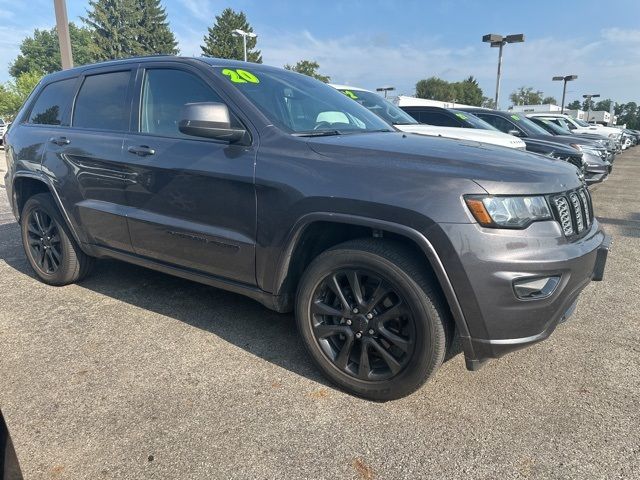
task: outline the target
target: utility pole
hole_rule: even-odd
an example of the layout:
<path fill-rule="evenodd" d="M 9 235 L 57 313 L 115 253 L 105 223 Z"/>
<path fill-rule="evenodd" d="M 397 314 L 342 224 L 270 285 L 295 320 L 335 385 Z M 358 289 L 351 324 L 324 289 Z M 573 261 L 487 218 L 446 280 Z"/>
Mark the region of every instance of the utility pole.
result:
<path fill-rule="evenodd" d="M 69 31 L 69 25 L 65 0 L 54 0 L 54 4 L 58 37 L 61 56 L 61 64 L 63 70 L 73 68 L 73 59 Z"/>

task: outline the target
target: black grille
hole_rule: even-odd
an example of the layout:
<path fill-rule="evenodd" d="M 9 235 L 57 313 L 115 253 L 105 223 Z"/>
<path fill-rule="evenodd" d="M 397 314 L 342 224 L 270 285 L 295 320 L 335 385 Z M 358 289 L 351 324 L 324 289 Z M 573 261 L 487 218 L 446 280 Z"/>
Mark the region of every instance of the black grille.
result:
<path fill-rule="evenodd" d="M 578 237 L 586 233 L 591 225 L 593 220 L 593 213 L 590 195 L 586 188 L 582 188 L 572 191 L 551 195 L 549 199 L 551 204 L 555 219 L 559 222 L 565 236 L 570 238 L 574 237 Z"/>

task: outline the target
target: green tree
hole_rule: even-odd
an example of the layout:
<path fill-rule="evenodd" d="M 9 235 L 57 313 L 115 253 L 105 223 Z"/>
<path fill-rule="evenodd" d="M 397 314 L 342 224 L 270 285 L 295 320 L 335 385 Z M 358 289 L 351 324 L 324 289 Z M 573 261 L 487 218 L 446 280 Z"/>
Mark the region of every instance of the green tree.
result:
<path fill-rule="evenodd" d="M 179 52 L 176 39 L 168 24 L 166 11 L 162 5 L 160 0 L 137 0 L 137 6 L 142 13 L 141 17 L 139 21 L 140 33 L 138 40 L 142 54 L 162 54 L 177 55 Z"/>
<path fill-rule="evenodd" d="M 161 54 L 174 54 L 178 52 L 175 38 L 169 27 L 166 17 L 166 13 L 159 0 L 89 0 L 89 9 L 86 16 L 83 20 L 91 30 L 94 54 L 98 60 L 105 60 L 144 55 Z"/>
<path fill-rule="evenodd" d="M 237 12 L 230 8 L 226 8 L 221 15 L 216 16 L 214 24 L 208 28 L 208 32 L 204 39 L 204 45 L 201 45 L 201 49 L 204 56 L 230 59 L 243 60 L 244 56 L 243 41 L 241 37 L 234 37 L 231 32 L 236 29 L 240 29 L 246 32 L 253 32 L 253 29 L 248 22 L 244 12 Z M 257 38 L 247 38 L 247 59 L 249 62 L 262 63 L 261 51 L 256 50 Z"/>
<path fill-rule="evenodd" d="M 29 71 L 21 74 L 14 80 L 8 82 L 0 86 L 0 114 L 5 120 L 14 118 L 20 108 L 30 94 L 43 76 L 41 72 Z"/>
<path fill-rule="evenodd" d="M 539 90 L 535 90 L 531 87 L 525 87 L 523 86 L 511 93 L 509 97 L 511 101 L 514 105 L 528 105 L 541 104 L 543 99 L 543 92 Z"/>
<path fill-rule="evenodd" d="M 627 128 L 634 129 L 640 129 L 640 110 L 635 102 L 628 102 L 628 103 L 619 105 L 616 109 L 617 113 L 617 124 L 626 124 Z"/>
<path fill-rule="evenodd" d="M 456 98 L 457 94 L 455 86 L 451 83 L 437 77 L 429 77 L 431 78 L 419 80 L 416 84 L 416 97 L 421 98 L 443 101 L 451 101 Z"/>
<path fill-rule="evenodd" d="M 599 101 L 594 105 L 594 110 L 602 111 L 606 111 L 609 112 L 612 104 L 614 102 L 610 99 L 607 99 Z"/>
<path fill-rule="evenodd" d="M 495 100 L 492 98 L 487 97 L 483 97 L 481 104 L 482 107 L 487 108 L 495 109 Z"/>
<path fill-rule="evenodd" d="M 20 45 L 20 53 L 10 66 L 9 72 L 12 77 L 17 78 L 25 72 L 38 71 L 46 74 L 61 70 L 61 61 L 57 30 L 55 27 L 49 30 L 36 29 L 32 35 L 23 39 Z M 89 64 L 95 61 L 91 45 L 91 34 L 88 29 L 79 27 L 70 22 L 69 28 L 74 64 L 79 65 Z"/>
<path fill-rule="evenodd" d="M 483 91 L 479 86 L 477 81 L 472 75 L 460 82 L 449 82 L 437 77 L 431 77 L 427 79 L 422 79 L 416 83 L 416 97 L 449 102 L 455 101 L 457 103 L 476 106 L 480 106 L 483 101 Z"/>
<path fill-rule="evenodd" d="M 460 82 L 453 83 L 456 93 L 456 103 L 458 103 L 475 106 L 481 106 L 483 99 L 483 91 L 479 86 L 477 81 L 473 76 L 469 76 L 468 78 Z"/>
<path fill-rule="evenodd" d="M 325 83 L 327 83 L 331 80 L 329 76 L 323 75 L 318 72 L 319 68 L 320 68 L 318 62 L 314 61 L 304 60 L 300 60 L 294 66 L 287 64 L 283 68 L 312 77 Z"/>
<path fill-rule="evenodd" d="M 571 110 L 580 110 L 581 108 L 581 104 L 579 100 L 575 100 L 567 104 L 565 108 Z"/>
<path fill-rule="evenodd" d="M 541 101 L 541 103 L 546 105 L 548 104 L 557 105 L 558 101 L 554 98 L 556 97 L 548 96 L 546 97 L 544 97 Z"/>

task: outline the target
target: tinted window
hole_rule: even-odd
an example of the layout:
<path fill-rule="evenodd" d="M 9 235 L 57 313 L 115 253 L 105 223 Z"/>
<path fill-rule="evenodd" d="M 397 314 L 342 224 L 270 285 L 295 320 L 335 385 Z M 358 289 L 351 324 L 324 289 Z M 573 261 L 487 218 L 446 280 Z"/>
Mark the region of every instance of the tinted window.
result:
<path fill-rule="evenodd" d="M 446 114 L 440 112 L 427 110 L 420 112 L 420 122 L 436 126 L 453 127 L 462 127 L 461 123 Z"/>
<path fill-rule="evenodd" d="M 187 136 L 179 132 L 178 125 L 180 114 L 184 105 L 188 103 L 215 102 L 223 103 L 222 99 L 207 85 L 203 81 L 193 74 L 178 70 L 166 69 L 151 69 L 146 72 L 143 89 L 142 106 L 141 110 L 140 127 L 140 132 L 171 136 Z"/>
<path fill-rule="evenodd" d="M 519 130 L 514 124 L 507 120 L 499 116 L 494 115 L 490 114 L 478 113 L 475 115 L 493 126 L 502 132 L 507 133 L 511 130 Z"/>
<path fill-rule="evenodd" d="M 129 120 L 129 108 L 126 102 L 128 87 L 130 76 L 130 71 L 94 75 L 86 77 L 77 97 L 73 117 L 73 126 L 77 127 L 119 131 L 128 130 Z"/>
<path fill-rule="evenodd" d="M 64 111 L 70 101 L 76 79 L 70 79 L 52 83 L 44 87 L 33 106 L 27 123 L 37 124 L 56 125 L 60 125 Z"/>

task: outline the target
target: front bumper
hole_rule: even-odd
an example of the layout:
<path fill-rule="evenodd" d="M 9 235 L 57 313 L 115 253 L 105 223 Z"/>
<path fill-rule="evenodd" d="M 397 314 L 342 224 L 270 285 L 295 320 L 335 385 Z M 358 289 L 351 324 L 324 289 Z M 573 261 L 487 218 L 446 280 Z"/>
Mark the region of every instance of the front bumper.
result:
<path fill-rule="evenodd" d="M 468 336 L 461 335 L 468 369 L 476 371 L 485 360 L 496 358 L 547 338 L 554 330 L 574 309 L 579 295 L 590 281 L 602 279 L 610 240 L 600 228 L 595 219 L 590 230 L 582 239 L 570 242 L 564 238 L 557 223 L 552 221 L 534 223 L 525 230 L 486 229 L 476 224 L 441 225 L 450 241 L 455 254 L 449 257 L 448 269 L 465 318 Z M 536 299 L 520 299 L 515 294 L 514 281 L 559 276 L 559 281 L 554 291 L 547 297 Z"/>

